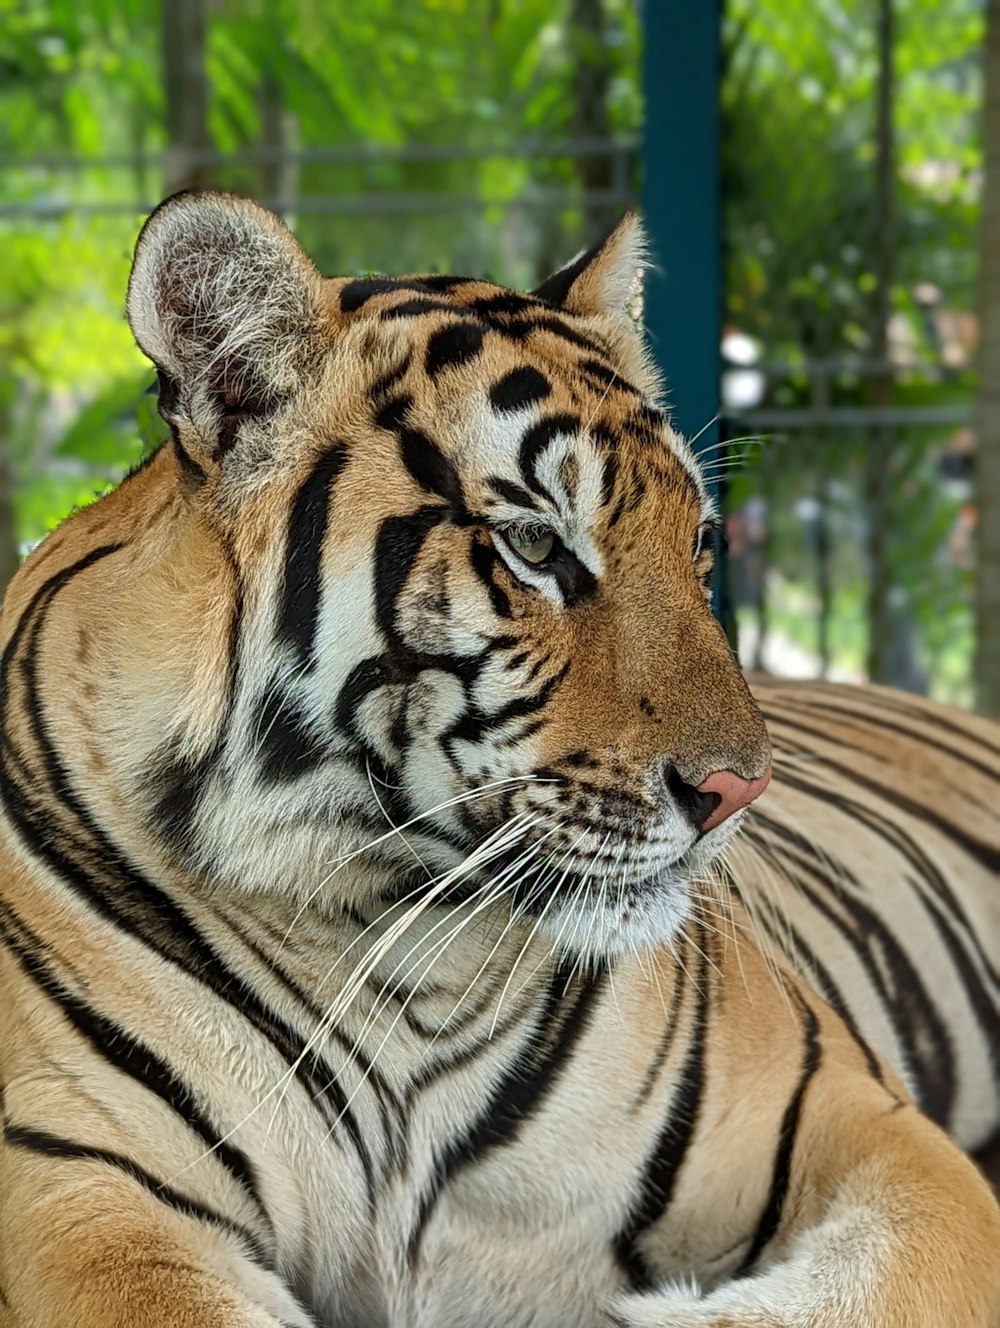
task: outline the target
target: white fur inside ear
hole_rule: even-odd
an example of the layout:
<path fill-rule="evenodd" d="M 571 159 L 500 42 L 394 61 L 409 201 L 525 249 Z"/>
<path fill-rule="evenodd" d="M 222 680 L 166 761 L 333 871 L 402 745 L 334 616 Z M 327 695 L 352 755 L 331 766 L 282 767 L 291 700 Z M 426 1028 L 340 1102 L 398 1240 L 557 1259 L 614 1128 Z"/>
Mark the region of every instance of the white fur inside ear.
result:
<path fill-rule="evenodd" d="M 640 312 L 643 277 L 649 263 L 642 224 L 635 213 L 627 213 L 602 243 L 589 250 L 582 251 L 538 287 L 535 292 L 568 312 L 580 316 L 608 316 L 619 318 L 625 314 L 636 320 Z"/>
<path fill-rule="evenodd" d="M 626 313 L 637 321 L 640 315 L 644 275 L 649 266 L 648 249 L 642 223 L 633 212 L 623 218 L 606 242 L 598 258 L 598 270 L 596 275 L 600 285 L 601 312 L 612 314 Z"/>
<path fill-rule="evenodd" d="M 279 394 L 294 387 L 309 354 L 317 320 L 316 288 L 319 278 L 292 236 L 278 219 L 249 201 L 224 194 L 196 193 L 169 200 L 151 216 L 139 238 L 127 296 L 128 318 L 139 347 L 163 370 L 182 385 L 203 384 L 218 392 Z"/>

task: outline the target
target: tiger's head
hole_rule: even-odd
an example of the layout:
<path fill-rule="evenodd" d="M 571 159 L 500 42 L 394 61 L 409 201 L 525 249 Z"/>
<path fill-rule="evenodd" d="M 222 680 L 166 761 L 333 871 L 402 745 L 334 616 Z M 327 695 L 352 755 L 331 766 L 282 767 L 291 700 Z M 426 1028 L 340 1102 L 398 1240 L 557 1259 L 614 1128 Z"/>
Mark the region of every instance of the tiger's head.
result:
<path fill-rule="evenodd" d="M 322 278 L 278 219 L 236 196 L 196 192 L 171 198 L 148 219 L 138 242 L 126 306 L 136 340 L 158 369 L 160 408 L 173 437 L 111 495 L 70 517 L 26 562 L 4 605 L 6 724 L 40 723 L 59 775 L 38 773 L 108 831 L 115 849 L 150 872 L 181 874 L 223 890 L 279 891 L 341 909 L 425 888 L 443 902 L 484 889 L 520 906 L 569 951 L 608 954 L 669 935 L 683 917 L 695 883 L 767 780 L 770 754 L 764 725 L 709 605 L 715 515 L 691 451 L 657 405 L 658 383 L 628 311 L 643 258 L 638 222 L 627 216 L 607 239 L 528 294 L 457 276 Z"/>

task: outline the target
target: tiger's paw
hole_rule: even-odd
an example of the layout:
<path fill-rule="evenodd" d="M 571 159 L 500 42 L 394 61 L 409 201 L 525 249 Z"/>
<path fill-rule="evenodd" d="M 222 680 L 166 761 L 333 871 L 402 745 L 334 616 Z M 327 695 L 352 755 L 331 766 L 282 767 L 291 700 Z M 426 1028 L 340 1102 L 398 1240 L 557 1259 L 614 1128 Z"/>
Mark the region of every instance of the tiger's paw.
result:
<path fill-rule="evenodd" d="M 801 1320 L 789 1317 L 759 1304 L 753 1304 L 734 1287 L 729 1287 L 703 1297 L 695 1283 L 662 1288 L 650 1294 L 628 1294 L 615 1298 L 609 1309 L 609 1324 L 616 1328 L 797 1328 Z"/>

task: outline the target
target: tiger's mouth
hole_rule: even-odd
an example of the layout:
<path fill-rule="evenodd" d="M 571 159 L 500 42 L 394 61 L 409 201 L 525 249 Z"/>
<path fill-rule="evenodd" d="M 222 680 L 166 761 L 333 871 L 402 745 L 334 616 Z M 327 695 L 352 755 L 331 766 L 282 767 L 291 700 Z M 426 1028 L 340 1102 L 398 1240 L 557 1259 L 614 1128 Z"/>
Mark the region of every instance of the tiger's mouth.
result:
<path fill-rule="evenodd" d="M 616 845 L 608 834 L 598 842 L 598 851 L 587 853 L 569 847 L 547 848 L 544 834 L 533 841 L 512 845 L 494 854 L 478 871 L 460 876 L 435 898 L 440 905 L 475 906 L 477 913 L 495 904 L 512 922 L 520 919 L 564 958 L 589 962 L 610 960 L 620 954 L 669 941 L 685 923 L 697 901 L 715 887 L 706 874 L 735 828 L 728 822 L 712 831 L 688 834 L 680 845 L 665 836 L 662 842 L 647 841 L 619 840 Z M 675 843 L 674 851 L 666 851 L 667 842 Z"/>

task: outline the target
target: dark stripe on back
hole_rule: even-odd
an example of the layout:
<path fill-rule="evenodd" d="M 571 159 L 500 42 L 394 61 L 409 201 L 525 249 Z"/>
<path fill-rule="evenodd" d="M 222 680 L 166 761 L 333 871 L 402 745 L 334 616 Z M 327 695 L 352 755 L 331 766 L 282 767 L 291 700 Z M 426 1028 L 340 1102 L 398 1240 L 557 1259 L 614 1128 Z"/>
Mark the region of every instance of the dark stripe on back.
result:
<path fill-rule="evenodd" d="M 114 1023 L 73 995 L 59 980 L 44 957 L 44 946 L 6 905 L 0 902 L 0 937 L 23 971 L 61 1011 L 69 1023 L 107 1062 L 165 1102 L 203 1142 L 251 1199 L 273 1233 L 273 1224 L 262 1197 L 255 1169 L 246 1154 L 223 1138 L 197 1106 L 189 1088 L 159 1055 L 122 1026 Z"/>
<path fill-rule="evenodd" d="M 859 898 L 860 888 L 852 874 L 841 868 L 845 888 L 832 891 L 828 868 L 810 842 L 780 822 L 767 818 L 756 808 L 755 818 L 798 868 L 797 886 L 804 898 L 838 930 L 851 947 L 883 1003 L 900 1043 L 909 1071 L 920 1090 L 922 1109 L 940 1125 L 949 1122 L 955 1091 L 955 1060 L 949 1032 L 940 1016 L 915 964 L 877 912 Z M 884 976 L 884 968 L 891 974 L 891 986 Z"/>
<path fill-rule="evenodd" d="M 937 812 L 930 803 L 908 797 L 899 790 L 898 786 L 889 786 L 861 773 L 852 765 L 837 761 L 829 756 L 823 756 L 824 764 L 844 776 L 847 782 L 868 789 L 879 797 L 909 813 L 920 822 L 929 823 L 958 845 L 988 871 L 995 874 L 1000 873 L 1000 851 L 963 830 L 961 826 Z M 796 731 L 824 741 L 836 743 L 830 732 L 799 720 L 779 721 Z"/>
<path fill-rule="evenodd" d="M 939 752 L 959 764 L 973 770 L 994 782 L 1000 780 L 1000 768 L 986 764 L 974 756 L 919 729 L 899 722 L 893 715 L 893 710 L 885 707 L 866 707 L 861 711 L 811 698 L 807 704 L 793 699 L 790 703 L 783 696 L 780 712 L 772 716 L 772 722 L 778 725 L 786 724 L 794 730 L 799 727 L 798 719 L 789 710 L 809 717 L 821 713 L 832 716 L 850 728 L 879 729 L 896 734 L 925 748 Z M 831 728 L 826 736 L 832 745 L 851 748 L 855 745 L 841 731 Z M 865 750 L 866 754 L 876 760 L 885 761 L 885 756 Z M 964 734 L 970 744 L 976 742 L 972 734 Z"/>
<path fill-rule="evenodd" d="M 254 1260 L 263 1267 L 272 1268 L 272 1262 L 260 1240 L 245 1227 L 214 1209 L 187 1196 L 157 1178 L 133 1160 L 116 1152 L 71 1141 L 37 1129 L 7 1124 L 3 1132 L 4 1141 L 8 1146 L 61 1160 L 94 1162 L 114 1169 L 125 1174 L 155 1198 L 183 1215 L 219 1228 L 236 1237 L 249 1251 Z"/>
<path fill-rule="evenodd" d="M 802 1019 L 802 1034 L 804 1041 L 803 1059 L 798 1082 L 782 1118 L 773 1166 L 769 1194 L 747 1253 L 736 1275 L 744 1275 L 750 1272 L 760 1255 L 776 1233 L 781 1220 L 790 1180 L 792 1159 L 804 1096 L 821 1063 L 822 1049 L 819 1037 L 820 1025 L 817 1015 L 798 991 L 789 984 L 787 988 L 799 1008 Z"/>

